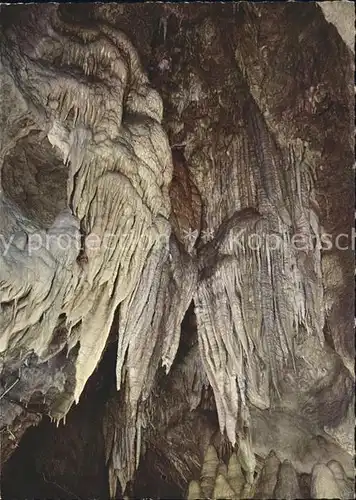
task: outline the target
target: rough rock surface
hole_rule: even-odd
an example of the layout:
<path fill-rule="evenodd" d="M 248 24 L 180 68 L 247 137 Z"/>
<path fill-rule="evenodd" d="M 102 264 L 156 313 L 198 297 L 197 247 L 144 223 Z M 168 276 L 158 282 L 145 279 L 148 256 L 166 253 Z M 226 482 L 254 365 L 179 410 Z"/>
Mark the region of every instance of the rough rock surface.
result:
<path fill-rule="evenodd" d="M 349 498 L 353 473 L 354 380 L 352 223 L 353 219 L 353 53 L 316 4 L 242 4 L 166 4 L 18 5 L 1 7 L 0 178 L 0 381 L 1 431 L 6 497 L 24 495 L 10 480 L 15 467 L 26 455 L 20 440 L 26 429 L 45 417 L 69 423 L 57 429 L 40 422 L 48 439 L 56 442 L 54 452 L 40 446 L 35 472 L 52 487 L 81 497 L 186 495 L 190 498 Z M 63 454 L 72 438 L 76 455 L 83 458 L 82 483 L 56 456 L 56 448 Z M 104 463 L 94 473 L 104 475 L 109 493 L 85 478 L 94 472 L 84 459 L 87 450 Z M 84 407 L 93 408 L 95 417 L 77 437 L 81 419 L 89 419 Z M 166 479 L 149 482 L 148 474 Z"/>

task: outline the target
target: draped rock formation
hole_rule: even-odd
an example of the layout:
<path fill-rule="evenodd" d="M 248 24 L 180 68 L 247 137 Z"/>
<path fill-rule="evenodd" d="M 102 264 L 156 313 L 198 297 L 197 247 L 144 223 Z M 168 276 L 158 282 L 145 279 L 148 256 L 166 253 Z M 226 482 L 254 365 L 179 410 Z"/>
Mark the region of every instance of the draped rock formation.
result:
<path fill-rule="evenodd" d="M 109 490 L 73 477 L 65 465 L 50 466 L 57 452 L 39 449 L 35 469 L 53 485 L 53 493 L 39 481 L 32 495 L 66 493 L 69 497 L 174 496 L 193 498 L 349 498 L 352 491 L 353 417 L 354 382 L 352 225 L 353 221 L 353 52 L 316 4 L 240 4 L 166 4 L 18 5 L 2 7 L 0 189 L 0 390 L 2 449 L 6 495 L 22 496 L 11 480 L 30 426 L 37 423 L 50 441 L 55 434 L 64 443 L 84 419 L 92 444 L 75 435 L 76 460 L 90 452 L 101 459 Z M 40 421 L 45 415 L 68 424 L 55 429 Z M 95 416 L 92 423 L 84 409 L 90 399 Z M 146 479 L 150 475 L 166 478 L 157 484 Z"/>

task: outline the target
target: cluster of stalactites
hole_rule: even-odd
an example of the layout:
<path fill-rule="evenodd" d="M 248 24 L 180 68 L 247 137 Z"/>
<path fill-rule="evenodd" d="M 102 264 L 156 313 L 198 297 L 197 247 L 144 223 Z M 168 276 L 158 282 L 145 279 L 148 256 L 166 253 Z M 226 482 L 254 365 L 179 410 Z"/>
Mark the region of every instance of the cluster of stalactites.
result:
<path fill-rule="evenodd" d="M 309 199 L 312 195 L 312 187 L 307 169 L 297 158 L 302 146 L 298 143 L 289 158 L 288 174 L 289 178 L 283 197 L 277 174 L 273 170 L 277 161 L 266 163 L 261 162 L 253 171 L 255 184 L 259 187 L 259 203 L 257 209 L 261 216 L 255 220 L 244 216 L 246 209 L 236 213 L 237 224 L 231 227 L 221 225 L 211 246 L 215 256 L 211 263 L 201 264 L 203 270 L 194 299 L 196 311 L 201 355 L 215 396 L 221 431 L 226 430 L 231 443 L 235 443 L 238 419 L 248 425 L 248 401 L 262 410 L 270 406 L 270 396 L 280 396 L 279 376 L 287 368 L 294 369 L 294 343 L 303 335 L 315 335 L 323 342 L 324 311 L 322 305 L 322 286 L 320 256 L 320 232 L 318 219 L 314 211 L 310 208 Z M 261 170 L 269 168 L 273 171 L 268 175 Z"/>
<path fill-rule="evenodd" d="M 117 479 L 119 480 L 123 491 L 132 478 L 139 463 L 141 448 L 141 437 L 144 425 L 143 402 L 148 398 L 157 369 L 161 363 L 169 372 L 179 345 L 181 323 L 191 301 L 196 284 L 196 269 L 191 259 L 172 234 L 169 244 L 169 259 L 165 260 L 163 253 L 168 250 L 159 246 L 152 252 L 142 273 L 136 290 L 121 306 L 119 312 L 119 329 L 121 325 L 118 343 L 117 374 L 118 389 L 124 386 L 126 396 L 126 407 L 120 410 L 120 418 L 105 423 L 106 447 L 111 450 L 108 457 L 111 495 L 115 495 Z M 115 437 L 110 429 L 115 428 Z M 125 371 L 125 378 L 121 375 Z"/>
<path fill-rule="evenodd" d="M 123 483 L 131 479 L 140 449 L 140 428 L 138 402 L 148 394 L 154 371 L 161 359 L 169 371 L 178 347 L 181 321 L 190 302 L 196 278 L 194 268 L 171 238 L 169 186 L 172 175 L 171 153 L 167 137 L 161 126 L 162 102 L 157 92 L 150 87 L 141 66 L 135 49 L 125 35 L 105 25 L 97 25 L 94 30 L 72 27 L 59 19 L 55 7 L 45 10 L 39 23 L 29 15 L 27 29 L 13 28 L 14 57 L 6 63 L 19 75 L 20 89 L 27 97 L 32 96 L 50 122 L 46 124 L 47 137 L 68 169 L 67 208 L 48 232 L 58 236 L 69 233 L 73 244 L 70 251 L 53 246 L 31 255 L 25 254 L 29 227 L 23 224 L 24 238 L 15 240 L 0 270 L 4 283 L 14 283 L 1 289 L 0 302 L 13 302 L 1 320 L 6 322 L 2 343 L 5 350 L 20 338 L 27 350 L 33 349 L 40 359 L 45 359 L 59 315 L 66 318 L 68 351 L 78 346 L 73 394 L 68 394 L 66 400 L 56 406 L 53 417 L 59 419 L 65 415 L 73 400 L 78 401 L 86 382 L 100 361 L 116 312 L 118 324 L 117 387 L 122 387 L 123 371 L 125 375 L 126 412 L 125 441 L 112 471 Z M 163 331 L 167 333 L 167 339 L 157 347 Z M 23 41 L 29 31 L 33 37 L 30 44 Z M 71 32 L 83 40 L 67 39 Z M 28 72 L 21 73 L 25 61 Z"/>
<path fill-rule="evenodd" d="M 118 71 L 131 68 L 131 90 L 125 88 L 128 78 L 121 76 L 116 79 L 116 90 L 112 100 L 105 96 L 105 107 L 99 102 L 97 107 L 105 110 L 101 115 L 85 107 L 82 115 L 80 109 L 81 101 L 76 102 L 74 94 L 69 91 L 59 102 L 58 112 L 49 136 L 52 143 L 63 151 L 64 159 L 69 168 L 68 196 L 74 212 L 81 221 L 87 237 L 98 236 L 103 241 L 110 236 L 109 246 L 87 250 L 83 281 L 76 284 L 72 300 L 67 301 L 65 310 L 71 330 L 71 347 L 80 340 L 80 346 L 76 366 L 77 383 L 74 398 L 78 399 L 86 381 L 99 362 L 116 310 L 119 334 L 116 373 L 117 387 L 125 392 L 122 426 L 110 446 L 110 485 L 113 493 L 118 478 L 123 489 L 133 475 L 139 460 L 142 419 L 139 403 L 148 396 L 155 373 L 161 360 L 168 372 L 172 364 L 179 344 L 180 324 L 191 300 L 196 284 L 196 270 L 191 259 L 171 234 L 169 221 L 170 205 L 167 188 L 171 178 L 171 156 L 167 138 L 160 125 L 162 107 L 160 98 L 148 85 L 139 65 L 134 48 L 121 34 L 117 39 L 115 67 Z M 80 48 L 69 51 L 66 57 L 71 58 L 75 64 L 85 64 Z M 66 131 L 68 110 L 74 117 L 70 133 Z M 123 120 L 123 111 L 117 103 L 123 102 L 124 89 L 127 94 L 124 106 L 127 120 Z M 112 31 L 101 27 L 106 36 L 113 37 Z M 102 135 L 110 124 L 109 133 Z M 104 56 L 108 58 L 104 42 Z M 96 43 L 92 52 L 98 49 Z"/>
<path fill-rule="evenodd" d="M 149 87 L 134 48 L 124 35 L 104 26 L 79 32 L 85 44 L 68 40 L 55 14 L 46 37 L 35 37 L 35 42 L 27 45 L 21 58 L 8 62 L 19 75 L 25 58 L 28 76 L 19 78 L 26 95 L 34 95 L 38 106 L 42 103 L 50 117 L 48 140 L 59 150 L 68 169 L 68 208 L 49 231 L 71 233 L 74 251 L 61 253 L 60 248 L 51 247 L 36 258 L 17 256 L 27 244 L 20 238 L 1 270 L 7 283 L 16 261 L 15 286 L 3 287 L 1 301 L 13 300 L 11 309 L 7 308 L 5 348 L 18 337 L 41 357 L 46 353 L 58 316 L 65 314 L 69 350 L 79 343 L 73 399 L 78 400 L 86 382 L 99 362 L 117 310 L 118 328 L 117 387 L 121 388 L 125 372 L 126 409 L 122 440 L 116 435 L 110 474 L 125 486 L 138 463 L 142 422 L 138 409 L 139 400 L 147 397 L 155 370 L 162 359 L 168 372 L 179 344 L 180 324 L 194 291 L 200 353 L 215 396 L 221 429 L 226 430 L 231 442 L 235 444 L 237 418 L 248 421 L 247 399 L 260 408 L 268 407 L 271 388 L 278 393 L 278 375 L 285 364 L 293 362 L 293 341 L 303 327 L 311 336 L 322 331 L 320 256 L 318 247 L 306 252 L 292 248 L 291 237 L 293 231 L 318 234 L 318 220 L 308 208 L 309 190 L 299 163 L 290 162 L 290 192 L 286 194 L 278 184 L 268 150 L 262 149 L 255 171 L 247 170 L 240 183 L 254 186 L 244 207 L 254 198 L 263 217 L 220 233 L 213 247 L 213 268 L 197 282 L 196 270 L 192 261 L 170 236 L 168 187 L 172 172 L 170 147 L 161 125 L 162 103 L 157 93 Z M 85 259 L 79 265 L 76 259 L 80 252 L 73 244 L 84 238 Z M 257 250 L 251 247 L 249 238 L 254 232 L 262 243 Z M 274 234 L 278 242 L 277 249 L 272 250 L 266 238 Z M 81 82 L 69 72 L 71 66 L 82 72 Z M 69 411 L 67 406 L 58 409 L 57 418 Z M 236 206 L 236 192 L 231 194 L 231 206 Z M 95 85 L 87 76 L 97 76 Z M 99 240 L 99 245 L 88 245 Z"/>

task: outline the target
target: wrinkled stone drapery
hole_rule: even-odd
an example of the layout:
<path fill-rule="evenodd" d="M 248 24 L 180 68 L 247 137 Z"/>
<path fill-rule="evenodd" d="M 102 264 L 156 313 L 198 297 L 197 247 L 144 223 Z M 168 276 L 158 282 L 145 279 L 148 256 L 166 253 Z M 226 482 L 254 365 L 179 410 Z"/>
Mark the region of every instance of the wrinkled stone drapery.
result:
<path fill-rule="evenodd" d="M 337 163 L 323 138 L 334 134 L 334 121 L 350 110 L 345 103 L 350 96 L 348 80 L 340 78 L 334 95 L 327 91 L 334 75 L 324 57 L 320 56 L 320 70 L 311 70 L 321 48 L 308 46 L 321 38 L 327 24 L 316 6 L 305 7 L 311 22 L 292 21 L 292 6 L 234 6 L 233 16 L 224 9 L 216 22 L 207 5 L 196 15 L 190 7 L 163 6 L 158 41 L 150 57 L 155 70 L 150 82 L 137 50 L 147 59 L 141 35 L 126 23 L 140 6 L 128 8 L 120 29 L 121 6 L 93 7 L 91 22 L 79 24 L 56 5 L 23 7 L 18 19 L 5 22 L 1 52 L 2 115 L 0 217 L 1 237 L 0 341 L 3 375 L 21 374 L 14 389 L 20 400 L 29 401 L 32 387 L 47 399 L 46 413 L 60 421 L 78 399 L 103 355 L 112 327 L 117 341 L 116 384 L 120 394 L 109 403 L 104 428 L 111 494 L 115 495 L 117 477 L 123 489 L 136 473 L 143 443 L 152 440 L 150 424 L 161 417 L 152 414 L 152 392 L 158 383 L 161 364 L 170 376 L 180 342 L 181 324 L 192 300 L 196 317 L 199 361 L 183 361 L 188 387 L 196 392 L 189 410 L 198 409 L 202 390 L 209 383 L 212 389 L 221 433 L 226 433 L 229 442 L 253 457 L 253 450 L 263 447 L 256 437 L 260 413 L 281 408 L 311 422 L 314 434 L 332 435 L 343 450 L 351 451 L 347 433 L 352 395 L 350 330 L 345 313 L 339 329 L 337 311 L 349 284 L 346 268 L 350 253 L 323 252 L 321 237 L 325 229 L 347 228 L 349 217 L 345 214 L 335 222 L 334 195 L 325 180 Z M 349 197 L 351 130 L 349 123 L 341 127 L 333 148 L 343 152 L 347 162 L 338 174 L 341 187 Z M 278 22 L 294 28 L 297 37 L 306 38 L 306 51 L 296 57 L 302 75 L 292 79 L 291 40 L 273 28 Z M 330 54 L 342 53 L 343 72 L 352 74 L 348 50 L 341 40 L 329 43 Z M 21 408 L 4 398 L 4 422 L 8 425 L 21 414 Z M 334 409 L 321 416 L 318 407 L 329 400 Z M 52 183 L 40 177 L 50 163 Z M 37 190 L 44 202 L 27 203 Z M 32 374 L 48 372 L 46 384 Z M 26 187 L 17 169 L 33 182 Z M 149 31 L 149 21 L 138 18 Z M 286 60 L 280 60 L 279 43 Z M 331 348 L 325 332 L 333 339 Z"/>

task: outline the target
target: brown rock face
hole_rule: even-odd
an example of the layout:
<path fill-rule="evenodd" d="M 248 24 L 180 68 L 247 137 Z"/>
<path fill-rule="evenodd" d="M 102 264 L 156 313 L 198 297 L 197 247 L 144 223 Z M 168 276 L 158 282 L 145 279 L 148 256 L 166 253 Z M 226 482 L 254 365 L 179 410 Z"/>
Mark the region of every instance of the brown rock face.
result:
<path fill-rule="evenodd" d="M 0 418 L 4 498 L 48 497 L 81 498 L 153 497 L 158 498 L 351 498 L 354 448 L 353 246 L 354 196 L 353 176 L 354 124 L 353 53 L 333 25 L 329 24 L 318 4 L 239 4 L 67 4 L 2 6 L 0 93 Z"/>

